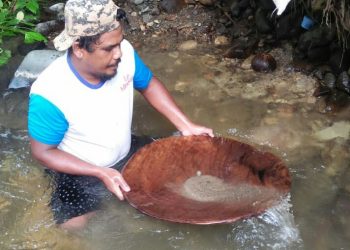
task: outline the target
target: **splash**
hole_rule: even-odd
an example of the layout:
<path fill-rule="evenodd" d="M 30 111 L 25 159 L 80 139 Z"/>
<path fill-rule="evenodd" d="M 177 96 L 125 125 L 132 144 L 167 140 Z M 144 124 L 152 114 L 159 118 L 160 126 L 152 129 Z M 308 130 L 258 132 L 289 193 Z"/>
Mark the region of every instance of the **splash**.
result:
<path fill-rule="evenodd" d="M 303 249 L 303 243 L 300 237 L 298 229 L 294 222 L 294 217 L 291 212 L 290 195 L 286 196 L 279 204 L 269 209 L 264 213 L 259 216 L 246 219 L 233 225 L 232 235 L 230 235 L 232 243 L 240 249 Z"/>

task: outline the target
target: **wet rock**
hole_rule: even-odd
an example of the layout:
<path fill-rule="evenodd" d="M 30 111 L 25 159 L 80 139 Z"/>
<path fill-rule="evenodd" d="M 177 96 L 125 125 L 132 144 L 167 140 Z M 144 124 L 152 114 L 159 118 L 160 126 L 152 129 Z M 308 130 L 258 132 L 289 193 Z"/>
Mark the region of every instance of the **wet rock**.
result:
<path fill-rule="evenodd" d="M 318 140 L 323 141 L 331 140 L 335 138 L 340 137 L 345 139 L 349 139 L 350 127 L 350 122 L 344 121 L 334 123 L 331 127 L 325 128 L 316 132 L 314 135 Z"/>
<path fill-rule="evenodd" d="M 298 49 L 302 51 L 306 51 L 311 48 L 314 47 L 321 47 L 329 45 L 333 40 L 335 37 L 335 33 L 334 29 L 331 29 L 327 27 L 318 27 L 314 29 L 306 32 L 300 35 L 297 47 L 298 47 Z"/>
<path fill-rule="evenodd" d="M 273 26 L 269 17 L 271 17 L 271 15 L 261 9 L 258 9 L 255 13 L 255 21 L 257 29 L 260 33 L 268 33 L 272 31 L 273 30 Z"/>
<path fill-rule="evenodd" d="M 162 2 L 161 0 L 160 6 L 162 9 L 163 10 L 168 13 L 175 13 L 182 9 L 186 4 L 184 0 L 163 0 Z"/>
<path fill-rule="evenodd" d="M 179 49 L 181 51 L 186 51 L 191 50 L 197 48 L 198 43 L 194 40 L 190 40 L 186 41 L 180 44 Z"/>
<path fill-rule="evenodd" d="M 60 56 L 64 54 L 64 52 L 60 52 L 53 50 L 34 50 L 29 53 L 24 59 L 15 73 L 13 78 L 10 83 L 9 88 L 17 88 L 28 87 L 49 64 L 53 61 Z"/>

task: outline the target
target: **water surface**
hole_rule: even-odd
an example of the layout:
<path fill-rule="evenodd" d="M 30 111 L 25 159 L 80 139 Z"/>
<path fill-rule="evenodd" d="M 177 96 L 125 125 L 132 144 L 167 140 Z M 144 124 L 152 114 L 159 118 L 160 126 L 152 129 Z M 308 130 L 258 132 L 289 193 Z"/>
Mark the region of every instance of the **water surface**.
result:
<path fill-rule="evenodd" d="M 55 227 L 48 204 L 50 197 L 50 186 L 41 166 L 31 159 L 24 115 L 0 115 L 0 249 L 195 249 L 350 249 L 350 223 L 348 219 L 350 211 L 350 187 L 347 181 L 350 177 L 349 130 L 349 108 L 345 107 L 336 114 L 324 113 L 312 95 L 316 84 L 315 80 L 298 72 L 288 71 L 288 47 L 274 50 L 280 68 L 272 74 L 259 74 L 247 69 L 241 69 L 238 61 L 228 61 L 209 55 L 193 55 L 183 52 L 167 52 L 141 51 L 141 55 L 160 79 L 164 81 L 181 108 L 196 122 L 213 128 L 216 135 L 233 138 L 271 152 L 282 158 L 290 170 L 292 177 L 292 188 L 290 194 L 277 206 L 258 216 L 223 225 L 199 226 L 172 223 L 158 220 L 142 214 L 126 203 L 113 199 L 104 203 L 102 209 L 83 231 L 72 234 Z M 135 107 L 133 129 L 136 134 L 168 136 L 177 130 L 157 113 L 137 94 L 135 98 Z"/>

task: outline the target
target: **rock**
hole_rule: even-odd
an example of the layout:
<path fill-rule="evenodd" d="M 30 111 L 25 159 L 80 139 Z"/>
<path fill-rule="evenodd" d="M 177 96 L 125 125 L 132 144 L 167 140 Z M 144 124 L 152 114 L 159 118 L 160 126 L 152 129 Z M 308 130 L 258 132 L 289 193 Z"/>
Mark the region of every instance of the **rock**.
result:
<path fill-rule="evenodd" d="M 248 0 L 236 0 L 238 1 L 233 1 L 233 2 L 230 7 L 232 16 L 237 17 L 241 16 L 242 12 L 244 12 L 250 5 L 250 1 Z"/>
<path fill-rule="evenodd" d="M 143 22 L 147 24 L 147 23 L 151 22 L 152 16 L 149 14 L 145 14 L 141 16 L 143 17 L 142 18 Z"/>
<path fill-rule="evenodd" d="M 64 22 L 64 11 L 65 3 L 58 3 L 56 4 L 55 4 L 49 7 L 48 10 L 49 13 L 57 15 L 56 16 L 58 21 Z"/>
<path fill-rule="evenodd" d="M 251 68 L 251 62 L 254 56 L 255 55 L 250 55 L 249 57 L 245 59 L 241 65 L 241 68 L 245 70 L 250 70 Z"/>
<path fill-rule="evenodd" d="M 38 23 L 35 28 L 35 32 L 36 31 L 46 36 L 55 31 L 62 30 L 64 26 L 65 25 L 61 22 L 56 20 L 53 20 L 45 22 L 41 23 Z"/>
<path fill-rule="evenodd" d="M 229 43 L 229 39 L 225 36 L 219 36 L 215 38 L 214 43 L 215 45 L 219 46 L 224 45 L 228 45 Z"/>
<path fill-rule="evenodd" d="M 143 3 L 145 1 L 143 0 L 132 0 L 132 1 L 135 5 L 139 5 Z"/>
<path fill-rule="evenodd" d="M 340 90 L 345 92 L 350 95 L 350 78 L 346 71 L 343 71 L 343 72 L 339 74 L 337 79 L 336 82 L 336 88 Z"/>
<path fill-rule="evenodd" d="M 268 13 L 262 10 L 263 9 L 258 9 L 255 13 L 255 20 L 256 26 L 258 31 L 262 33 L 270 33 L 268 32 L 272 31 L 273 27 L 270 18 L 268 17 L 272 15 L 266 14 Z"/>
<path fill-rule="evenodd" d="M 333 139 L 339 137 L 341 137 L 345 139 L 349 139 L 350 129 L 350 122 L 344 121 L 334 123 L 331 127 L 325 128 L 321 130 L 316 132 L 314 135 L 318 140 L 325 141 Z"/>
<path fill-rule="evenodd" d="M 214 0 L 199 0 L 197 1 L 203 5 L 208 6 L 212 6 L 218 1 Z"/>
<path fill-rule="evenodd" d="M 252 52 L 257 46 L 259 41 L 257 39 L 251 38 L 253 39 L 243 38 L 243 37 L 233 41 L 233 44 L 231 48 L 224 52 L 223 56 L 229 58 L 234 58 L 243 59 L 249 56 Z"/>
<path fill-rule="evenodd" d="M 320 47 L 329 45 L 333 40 L 335 37 L 335 33 L 334 29 L 331 29 L 327 27 L 320 27 L 307 31 L 300 35 L 297 47 L 298 47 L 298 49 L 302 51 L 306 51 L 311 48 L 314 47 Z"/>
<path fill-rule="evenodd" d="M 163 0 L 162 2 L 161 0 L 160 6 L 165 12 L 170 13 L 175 13 L 177 12 L 185 6 L 186 4 L 184 0 Z"/>
<path fill-rule="evenodd" d="M 160 11 L 158 7 L 154 7 L 151 11 L 150 14 L 154 16 L 156 16 L 160 15 Z"/>
<path fill-rule="evenodd" d="M 275 59 L 271 54 L 267 53 L 258 53 L 257 55 L 253 57 L 251 65 L 253 70 L 257 71 L 258 72 L 271 72 L 275 70 L 277 66 L 277 63 Z"/>
<path fill-rule="evenodd" d="M 186 51 L 191 50 L 196 48 L 198 44 L 195 40 L 189 40 L 187 41 L 186 41 L 181 44 L 180 43 L 179 50 L 182 51 Z"/>
<path fill-rule="evenodd" d="M 64 52 L 60 52 L 53 50 L 34 50 L 29 53 L 24 59 L 15 73 L 13 78 L 10 83 L 9 88 L 19 88 L 31 86 L 29 85 L 34 82 L 40 73 L 53 61 L 60 56 L 64 54 Z"/>
<path fill-rule="evenodd" d="M 61 12 L 64 12 L 65 3 L 57 3 L 53 5 L 48 8 L 51 13 L 53 13 L 57 14 Z"/>

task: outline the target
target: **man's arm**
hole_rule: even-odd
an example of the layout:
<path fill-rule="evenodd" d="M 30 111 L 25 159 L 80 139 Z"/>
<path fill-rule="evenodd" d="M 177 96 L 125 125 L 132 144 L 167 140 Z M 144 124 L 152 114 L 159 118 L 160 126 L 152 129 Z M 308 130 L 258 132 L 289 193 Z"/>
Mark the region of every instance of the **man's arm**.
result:
<path fill-rule="evenodd" d="M 200 134 L 208 135 L 212 137 L 214 136 L 212 129 L 208 128 L 195 124 L 188 119 L 186 115 L 182 112 L 173 99 L 170 94 L 161 82 L 156 77 L 152 77 L 151 81 L 146 89 L 141 91 L 141 93 L 150 104 L 158 111 L 166 117 L 169 121 L 173 123 L 176 128 L 184 135 L 202 135 Z"/>
<path fill-rule="evenodd" d="M 41 143 L 31 138 L 30 140 L 32 155 L 43 165 L 49 168 L 58 172 L 75 175 L 80 175 L 93 176 L 98 178 L 104 183 L 108 190 L 115 194 L 120 200 L 124 199 L 121 189 L 124 191 L 128 192 L 130 189 L 120 173 L 116 170 L 112 168 L 102 167 L 95 166 L 84 161 L 70 154 L 58 149 L 53 145 L 49 145 Z"/>

